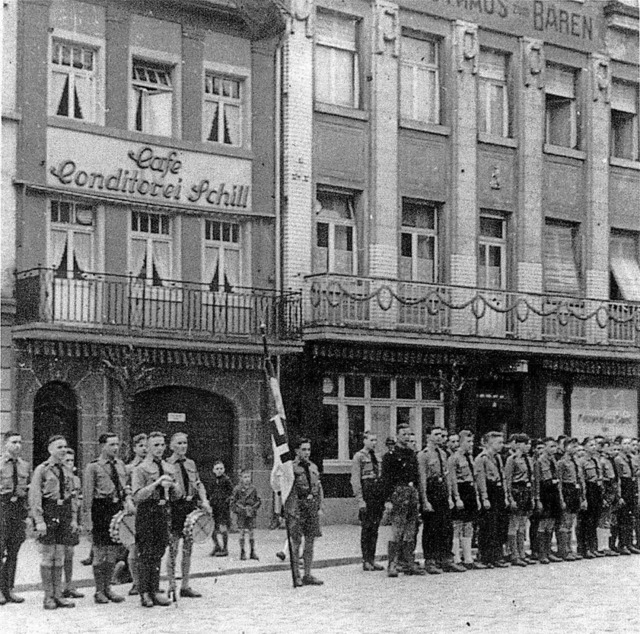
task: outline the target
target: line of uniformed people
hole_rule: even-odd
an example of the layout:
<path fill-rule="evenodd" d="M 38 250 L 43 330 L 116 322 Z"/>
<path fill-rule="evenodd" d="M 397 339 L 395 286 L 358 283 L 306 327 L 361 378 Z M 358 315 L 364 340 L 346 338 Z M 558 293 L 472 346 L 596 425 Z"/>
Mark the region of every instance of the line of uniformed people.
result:
<path fill-rule="evenodd" d="M 408 574 L 437 574 L 489 568 L 500 568 L 610 556 L 640 554 L 638 545 L 640 481 L 640 465 L 637 439 L 618 437 L 613 442 L 600 436 L 579 440 L 564 437 L 533 442 L 526 434 L 513 434 L 507 444 L 501 432 L 489 432 L 483 436 L 479 453 L 473 458 L 474 436 L 469 430 L 449 435 L 440 426 L 426 429 L 426 445 L 420 452 L 415 445 L 415 436 L 407 425 L 399 425 L 396 440 L 387 438 L 387 451 L 381 459 L 376 452 L 377 436 L 365 431 L 363 447 L 352 459 L 351 483 L 359 508 L 363 570 L 371 571 L 384 569 L 375 560 L 379 525 L 386 520 L 392 527 L 392 536 L 388 546 L 388 576 L 395 577 L 401 572 Z M 416 564 L 414 551 L 421 522 L 424 566 Z M 531 552 L 524 550 L 528 532 Z M 478 545 L 477 558 L 472 554 L 474 541 Z M 572 548 L 574 534 L 577 540 L 577 551 Z M 552 550 L 554 533 L 557 547 Z"/>

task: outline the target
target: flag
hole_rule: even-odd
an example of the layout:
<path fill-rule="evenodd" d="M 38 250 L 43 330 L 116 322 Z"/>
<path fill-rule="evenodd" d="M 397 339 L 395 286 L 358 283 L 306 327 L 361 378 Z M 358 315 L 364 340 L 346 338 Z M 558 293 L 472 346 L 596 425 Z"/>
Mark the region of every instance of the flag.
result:
<path fill-rule="evenodd" d="M 280 493 L 283 507 L 288 498 L 294 483 L 293 460 L 293 455 L 289 447 L 286 426 L 286 419 L 279 384 L 270 360 L 267 356 L 264 362 L 271 394 L 270 407 L 272 414 L 270 418 L 270 430 L 274 455 L 274 462 L 270 480 L 273 491 Z"/>

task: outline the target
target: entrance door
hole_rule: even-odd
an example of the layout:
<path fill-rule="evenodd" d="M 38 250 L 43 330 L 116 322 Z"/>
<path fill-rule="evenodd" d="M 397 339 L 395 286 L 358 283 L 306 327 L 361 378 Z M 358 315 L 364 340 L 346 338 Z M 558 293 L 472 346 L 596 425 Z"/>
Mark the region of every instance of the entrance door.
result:
<path fill-rule="evenodd" d="M 49 456 L 47 442 L 52 435 L 61 435 L 65 437 L 69 447 L 76 451 L 78 472 L 81 468 L 80 461 L 82 457 L 78 453 L 78 426 L 77 403 L 73 390 L 66 384 L 58 382 L 52 382 L 43 386 L 36 394 L 34 401 L 34 428 L 33 463 L 34 467 L 47 460 Z"/>
<path fill-rule="evenodd" d="M 138 393 L 134 402 L 131 435 L 161 431 L 167 435 L 167 456 L 170 455 L 169 444 L 171 435 L 177 432 L 186 432 L 190 440 L 188 454 L 197 464 L 202 481 L 208 483 L 212 478 L 212 469 L 217 460 L 223 460 L 228 474 L 233 475 L 233 453 L 234 431 L 236 426 L 234 410 L 226 399 L 203 390 L 177 386 L 167 386 Z"/>

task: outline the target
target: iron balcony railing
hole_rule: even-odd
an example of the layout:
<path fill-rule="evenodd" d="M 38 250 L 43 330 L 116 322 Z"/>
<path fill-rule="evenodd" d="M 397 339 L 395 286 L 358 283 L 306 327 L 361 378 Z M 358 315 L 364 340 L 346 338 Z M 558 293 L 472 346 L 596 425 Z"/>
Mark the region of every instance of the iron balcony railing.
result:
<path fill-rule="evenodd" d="M 640 347 L 640 303 L 634 303 L 467 287 L 335 274 L 315 274 L 307 277 L 304 292 L 304 327 L 323 326 L 357 328 L 454 336 L 473 336 L 531 341 L 543 341 Z"/>
<path fill-rule="evenodd" d="M 266 289 L 236 287 L 230 292 L 213 291 L 208 284 L 171 280 L 154 285 L 136 277 L 97 273 L 84 273 L 68 277 L 58 277 L 53 269 L 36 268 L 16 274 L 16 320 L 18 324 L 40 322 L 91 327 L 112 328 L 146 334 L 156 331 L 186 335 L 190 338 L 258 337 L 260 324 L 264 323 L 269 337 L 279 340 L 295 340 L 301 338 L 301 294 L 293 292 L 280 293 Z"/>

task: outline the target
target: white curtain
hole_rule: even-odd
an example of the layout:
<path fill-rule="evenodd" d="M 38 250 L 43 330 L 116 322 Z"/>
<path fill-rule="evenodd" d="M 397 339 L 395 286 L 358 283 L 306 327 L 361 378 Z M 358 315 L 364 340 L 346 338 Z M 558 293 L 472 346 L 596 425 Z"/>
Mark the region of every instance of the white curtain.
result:
<path fill-rule="evenodd" d="M 203 275 L 203 282 L 208 285 L 212 283 L 215 273 L 219 263 L 219 247 L 206 247 L 205 252 Z M 217 288 L 213 289 L 217 291 Z"/>
<path fill-rule="evenodd" d="M 225 279 L 231 287 L 231 291 L 235 288 L 240 285 L 240 253 L 238 250 L 228 249 L 225 252 L 225 264 L 224 269 Z"/>
<path fill-rule="evenodd" d="M 68 99 L 68 87 L 69 75 L 66 73 L 62 73 L 53 71 L 51 77 L 50 108 L 50 114 L 60 114 L 64 116 L 68 116 L 68 110 L 60 113 L 58 111 L 63 95 L 66 89 Z"/>
<path fill-rule="evenodd" d="M 133 277 L 138 277 L 142 271 L 145 263 L 147 246 L 145 240 L 140 240 L 132 239 L 131 246 L 131 251 L 130 272 Z"/>
<path fill-rule="evenodd" d="M 161 91 L 155 93 L 149 92 L 145 95 L 146 99 L 144 100 L 146 107 L 146 121 L 148 128 L 143 131 L 164 136 L 171 136 L 172 132 L 172 111 L 173 93 Z"/>
<path fill-rule="evenodd" d="M 74 249 L 74 255 L 79 268 L 84 273 L 92 271 L 93 267 L 92 249 L 93 237 L 91 233 L 78 232 L 74 232 L 73 239 Z"/>
<path fill-rule="evenodd" d="M 228 142 L 232 145 L 240 145 L 240 108 L 227 103 L 224 107 L 224 124 L 225 136 L 224 143 Z"/>
<path fill-rule="evenodd" d="M 93 98 L 92 94 L 93 90 L 93 79 L 87 76 L 77 75 L 74 77 L 75 81 L 75 90 L 81 112 L 79 118 L 88 121 L 93 121 Z"/>
<path fill-rule="evenodd" d="M 205 119 L 204 129 L 207 135 L 206 138 L 208 141 L 219 142 L 219 125 L 218 114 L 219 104 L 214 101 L 205 101 L 204 106 L 204 121 Z"/>
<path fill-rule="evenodd" d="M 51 234 L 50 263 L 51 268 L 58 269 L 61 263 L 67 242 L 67 231 L 57 231 L 53 230 Z"/>
<path fill-rule="evenodd" d="M 171 276 L 170 246 L 168 242 L 153 241 L 153 262 L 156 268 L 157 273 L 163 282 L 169 280 Z"/>

